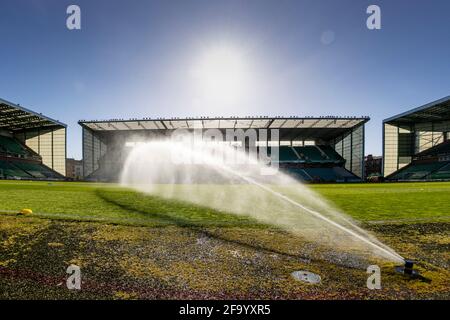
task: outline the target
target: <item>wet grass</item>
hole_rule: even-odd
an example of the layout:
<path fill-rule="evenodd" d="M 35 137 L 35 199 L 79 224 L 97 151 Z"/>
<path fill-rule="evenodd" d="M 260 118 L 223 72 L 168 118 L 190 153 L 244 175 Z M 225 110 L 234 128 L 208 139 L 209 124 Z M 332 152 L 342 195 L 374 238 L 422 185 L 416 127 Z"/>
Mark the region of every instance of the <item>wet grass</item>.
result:
<path fill-rule="evenodd" d="M 0 181 L 0 212 L 17 212 L 23 208 L 30 208 L 42 216 L 62 219 L 93 220 L 115 223 L 153 225 L 172 223 L 185 223 L 198 225 L 237 226 L 259 226 L 252 219 L 173 200 L 169 200 L 142 194 L 110 184 L 45 182 L 26 182 Z M 311 185 L 312 188 L 346 213 L 360 221 L 409 219 L 410 220 L 419 219 L 446 221 L 450 220 L 450 183 L 398 183 L 394 184 L 343 184 Z M 221 186 L 210 186 L 220 192 Z"/>
<path fill-rule="evenodd" d="M 331 201 L 338 207 L 355 218 L 362 221 L 377 220 L 419 219 L 436 220 L 450 220 L 450 182 L 433 182 L 431 183 L 391 183 L 369 184 L 346 184 L 314 185 L 313 189 Z"/>
<path fill-rule="evenodd" d="M 381 240 L 406 257 L 420 261 L 418 268 L 432 283 L 413 281 L 394 273 L 392 265 L 382 264 L 382 290 L 367 290 L 366 283 L 365 261 L 354 261 L 351 266 L 344 263 L 348 257 L 272 227 L 262 225 L 248 218 L 176 201 L 171 201 L 138 193 L 115 185 L 82 183 L 17 182 L 0 181 L 0 298 L 13 299 L 135 299 L 211 298 L 246 299 L 416 299 L 450 298 L 449 273 L 450 250 L 449 183 L 368 184 L 316 185 L 311 187 L 351 216 L 361 221 Z M 70 291 L 65 287 L 66 269 L 71 263 L 82 267 L 83 281 L 81 292 Z M 301 268 L 321 274 L 323 281 L 318 285 L 309 285 L 297 282 L 290 277 L 290 273 Z M 29 216 L 15 215 L 21 208 L 31 208 L 35 213 Z"/>

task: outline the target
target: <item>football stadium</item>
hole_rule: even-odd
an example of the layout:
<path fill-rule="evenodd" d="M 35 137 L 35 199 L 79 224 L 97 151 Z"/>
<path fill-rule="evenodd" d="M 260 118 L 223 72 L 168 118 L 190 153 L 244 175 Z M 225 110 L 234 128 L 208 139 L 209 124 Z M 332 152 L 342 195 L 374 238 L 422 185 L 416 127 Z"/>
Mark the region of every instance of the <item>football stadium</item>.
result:
<path fill-rule="evenodd" d="M 175 131 L 180 129 L 201 131 L 213 129 L 222 131 L 224 135 L 227 129 L 246 131 L 250 129 L 261 130 L 275 130 L 279 132 L 278 141 L 262 141 L 260 136 L 256 141 L 245 140 L 240 142 L 245 144 L 253 143 L 256 148 L 270 144 L 277 145 L 279 154 L 277 161 L 282 169 L 304 181 L 311 182 L 351 182 L 360 181 L 364 176 L 364 126 L 369 117 L 359 118 L 354 117 L 342 118 L 337 117 L 305 118 L 292 117 L 288 118 L 279 117 L 275 118 L 266 117 L 254 118 L 211 118 L 205 117 L 197 119 L 157 119 L 93 121 L 80 121 L 79 123 L 83 128 L 83 152 L 84 166 L 83 171 L 87 180 L 100 181 L 117 181 L 127 155 L 126 147 L 142 141 L 148 141 L 168 137 Z"/>
<path fill-rule="evenodd" d="M 31 1 L 1 1 L 0 36 L 2 40 L 0 90 L 0 300 L 16 300 L 143 300 L 147 311 L 161 313 L 170 318 L 228 318 L 258 316 L 281 318 L 280 311 L 301 312 L 310 304 L 315 315 L 325 310 L 316 300 L 370 300 L 367 310 L 374 310 L 382 300 L 417 300 L 400 312 L 404 317 L 416 307 L 426 310 L 425 301 L 450 300 L 450 91 L 448 55 L 450 44 L 448 21 L 450 0 L 408 1 L 211 0 L 61 1 L 35 0 Z M 363 316 L 347 302 L 327 304 L 342 307 L 345 315 Z M 137 304 L 120 302 L 101 310 L 114 312 L 129 304 L 135 312 Z M 24 310 L 38 310 L 34 308 L 13 308 L 11 315 Z M 383 316 L 393 314 L 382 306 Z M 53 301 L 49 314 L 56 314 Z"/>
<path fill-rule="evenodd" d="M 171 299 L 175 298 L 242 299 L 448 299 L 448 259 L 450 182 L 428 182 L 447 179 L 448 156 L 449 98 L 445 98 L 384 121 L 384 172 L 388 183 L 364 183 L 364 132 L 368 117 L 286 117 L 135 119 L 128 120 L 78 121 L 82 128 L 84 182 L 64 182 L 66 139 L 66 125 L 15 104 L 1 100 L 2 131 L 0 137 L 1 159 L 0 206 L 0 275 L 1 298 L 10 299 Z M 211 183 L 191 186 L 167 185 L 159 193 L 119 182 L 123 168 L 139 142 L 159 141 L 179 128 L 189 130 L 274 129 L 279 130 L 278 141 L 257 137 L 256 146 L 279 147 L 279 173 L 299 182 L 275 186 L 267 193 L 256 185 Z M 301 217 L 304 207 L 327 213 L 329 205 L 348 217 L 330 216 L 352 230 L 356 224 L 368 231 L 357 236 L 369 244 L 366 253 L 352 253 L 359 244 L 314 220 Z M 372 259 L 380 265 L 383 276 L 383 290 L 369 290 L 366 286 L 366 263 Z M 67 290 L 63 284 L 67 277 L 66 269 L 69 264 L 79 266 L 83 271 L 82 290 Z M 396 255 L 414 262 L 414 277 L 398 273 Z M 290 217 L 283 196 L 302 207 L 298 216 Z M 320 279 L 318 284 L 305 276 L 294 276 L 298 270 L 306 270 Z M 158 164 L 144 159 L 144 166 L 163 170 Z M 381 252 L 386 244 L 392 259 Z M 147 172 L 139 166 L 138 175 L 146 176 Z M 245 205 L 234 200 L 243 196 Z"/>

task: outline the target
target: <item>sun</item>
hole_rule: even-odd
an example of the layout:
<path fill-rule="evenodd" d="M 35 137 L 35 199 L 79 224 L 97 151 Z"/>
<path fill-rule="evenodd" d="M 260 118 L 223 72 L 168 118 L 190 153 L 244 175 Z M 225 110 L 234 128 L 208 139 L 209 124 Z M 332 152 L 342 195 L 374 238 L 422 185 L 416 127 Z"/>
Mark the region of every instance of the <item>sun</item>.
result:
<path fill-rule="evenodd" d="M 227 103 L 238 103 L 242 98 L 248 85 L 249 79 L 248 67 L 242 52 L 230 46 L 225 46 L 221 45 L 210 48 L 201 55 L 195 64 L 193 71 L 194 82 L 198 92 L 203 100 L 216 103 L 220 102 Z"/>

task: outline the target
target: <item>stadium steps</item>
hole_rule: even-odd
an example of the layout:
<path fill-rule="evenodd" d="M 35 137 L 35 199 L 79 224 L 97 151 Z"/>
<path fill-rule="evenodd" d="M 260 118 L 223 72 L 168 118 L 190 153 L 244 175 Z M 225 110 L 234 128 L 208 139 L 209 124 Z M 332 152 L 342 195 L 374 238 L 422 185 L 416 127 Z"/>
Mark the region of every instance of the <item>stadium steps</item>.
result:
<path fill-rule="evenodd" d="M 322 158 L 326 159 L 327 160 L 331 160 L 329 156 L 325 153 L 319 145 L 316 145 L 315 147 L 321 154 Z"/>
<path fill-rule="evenodd" d="M 309 182 L 313 181 L 313 178 L 306 173 L 302 168 L 287 168 L 282 170 L 284 172 L 290 176 L 296 179 Z"/>
<path fill-rule="evenodd" d="M 18 142 L 13 138 L 0 135 L 0 144 L 6 152 L 13 154 L 22 155 L 27 155 L 28 151 Z"/>
<path fill-rule="evenodd" d="M 339 177 L 333 169 L 334 168 L 305 168 L 304 170 L 308 175 L 312 177 L 314 181 L 333 182 L 338 181 Z"/>
<path fill-rule="evenodd" d="M 316 163 L 343 163 L 346 161 L 330 146 L 324 145 L 311 146 L 293 147 L 293 148 L 300 157 L 307 162 Z"/>
<path fill-rule="evenodd" d="M 19 168 L 16 167 L 8 161 L 4 160 L 0 160 L 0 178 L 7 179 L 29 179 L 33 177 L 27 173 Z"/>
<path fill-rule="evenodd" d="M 450 163 L 447 163 L 447 164 L 438 170 L 432 173 L 429 178 L 433 180 L 450 180 Z"/>
<path fill-rule="evenodd" d="M 297 154 L 292 147 L 288 146 L 280 146 L 279 149 L 279 162 L 281 163 L 286 162 L 291 163 L 295 163 L 302 162 L 300 158 L 297 155 Z"/>
<path fill-rule="evenodd" d="M 448 162 L 434 162 L 430 163 L 412 163 L 396 172 L 392 175 L 387 178 L 393 180 L 421 180 L 429 178 L 433 173 L 438 171 L 442 168 L 448 164 Z"/>
<path fill-rule="evenodd" d="M 346 161 L 330 146 L 325 145 L 321 146 L 298 146 L 294 147 L 288 146 L 279 146 L 279 163 L 319 163 L 323 164 L 327 163 L 342 164 Z M 268 154 L 270 155 L 272 151 L 269 147 Z"/>
<path fill-rule="evenodd" d="M 432 156 L 442 154 L 446 154 L 450 153 L 450 140 L 441 143 L 432 147 L 417 154 L 416 157 L 421 157 Z"/>
<path fill-rule="evenodd" d="M 287 174 L 303 181 L 312 182 L 312 181 L 317 182 L 357 182 L 361 181 L 361 179 L 349 171 L 342 167 L 329 167 L 321 168 L 287 168 L 283 169 Z"/>
<path fill-rule="evenodd" d="M 11 159 L 5 160 L 1 159 L 0 162 L 0 178 L 5 179 L 28 179 L 51 180 L 62 180 L 66 178 L 64 176 L 54 171 L 41 163 L 23 162 L 25 161 Z"/>
<path fill-rule="evenodd" d="M 62 176 L 44 165 L 40 163 L 22 162 L 17 161 L 12 163 L 18 168 L 24 171 L 30 175 L 35 178 L 42 179 L 59 179 L 63 178 Z"/>
<path fill-rule="evenodd" d="M 335 149 L 330 146 L 326 145 L 322 145 L 324 146 L 320 146 L 321 150 L 328 156 L 328 159 L 334 162 L 339 163 L 345 163 L 345 161 L 335 150 Z"/>

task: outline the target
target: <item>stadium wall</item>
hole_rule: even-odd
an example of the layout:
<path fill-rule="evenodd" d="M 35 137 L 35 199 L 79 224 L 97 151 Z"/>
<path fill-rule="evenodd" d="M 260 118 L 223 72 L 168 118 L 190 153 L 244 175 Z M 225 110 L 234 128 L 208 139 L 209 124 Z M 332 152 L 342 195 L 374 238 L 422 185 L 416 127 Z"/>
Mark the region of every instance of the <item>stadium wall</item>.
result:
<path fill-rule="evenodd" d="M 341 136 L 336 138 L 333 142 L 334 148 L 343 158 L 347 160 L 345 166 L 346 169 L 352 172 L 359 177 L 362 178 L 364 177 L 364 172 L 365 168 L 364 163 L 364 152 L 365 128 L 364 124 L 353 129 L 345 134 Z"/>
<path fill-rule="evenodd" d="M 27 130 L 15 133 L 13 136 L 42 157 L 42 162 L 43 164 L 64 176 L 66 175 L 66 128 L 47 128 L 43 129 L 37 128 L 38 129 Z"/>

